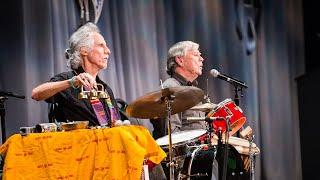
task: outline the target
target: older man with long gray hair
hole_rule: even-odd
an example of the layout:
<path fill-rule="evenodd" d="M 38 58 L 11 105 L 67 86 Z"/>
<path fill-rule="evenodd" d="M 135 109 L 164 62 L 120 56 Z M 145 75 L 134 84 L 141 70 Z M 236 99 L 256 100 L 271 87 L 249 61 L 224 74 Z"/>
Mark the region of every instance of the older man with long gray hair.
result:
<path fill-rule="evenodd" d="M 57 121 L 89 121 L 91 125 L 95 126 L 100 125 L 109 125 L 113 122 L 120 119 L 120 113 L 111 88 L 98 77 L 98 73 L 107 67 L 109 57 L 111 52 L 106 43 L 97 26 L 92 23 L 87 23 L 75 31 L 71 36 L 69 40 L 69 47 L 66 51 L 66 57 L 68 61 L 68 65 L 71 69 L 71 71 L 60 73 L 51 78 L 49 82 L 44 83 L 34 88 L 32 92 L 32 98 L 38 101 L 43 100 L 56 104 L 54 112 L 54 116 Z M 78 97 L 82 87 L 86 90 L 97 89 L 97 83 L 102 84 L 108 98 L 104 100 L 94 99 L 87 99 L 79 100 Z"/>

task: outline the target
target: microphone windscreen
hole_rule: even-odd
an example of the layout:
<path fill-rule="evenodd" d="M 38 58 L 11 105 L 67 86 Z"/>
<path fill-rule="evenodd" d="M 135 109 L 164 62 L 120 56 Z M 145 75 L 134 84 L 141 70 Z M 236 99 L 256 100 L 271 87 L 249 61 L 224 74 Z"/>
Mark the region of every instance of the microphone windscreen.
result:
<path fill-rule="evenodd" d="M 211 71 L 210 69 L 210 74 L 215 77 L 218 77 L 219 73 L 220 75 L 219 71 L 215 70 L 217 69 L 212 69 Z"/>

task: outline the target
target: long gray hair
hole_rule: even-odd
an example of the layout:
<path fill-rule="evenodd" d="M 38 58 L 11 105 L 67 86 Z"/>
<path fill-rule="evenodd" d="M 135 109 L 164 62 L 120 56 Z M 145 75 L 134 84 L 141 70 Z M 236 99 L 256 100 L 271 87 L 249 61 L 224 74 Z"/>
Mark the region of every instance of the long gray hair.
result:
<path fill-rule="evenodd" d="M 94 24 L 90 22 L 89 22 L 77 29 L 71 36 L 69 40 L 69 47 L 70 48 L 66 49 L 65 53 L 67 60 L 67 66 L 73 70 L 78 69 L 79 65 L 80 67 L 82 63 L 82 58 L 80 54 L 80 51 L 81 47 L 85 47 L 89 48 L 90 51 L 94 43 L 94 40 L 92 36 L 95 33 L 100 33 L 100 31 L 98 27 Z"/>
<path fill-rule="evenodd" d="M 198 50 L 199 48 L 199 44 L 195 43 L 191 41 L 181 41 L 171 46 L 172 47 L 168 50 L 167 63 L 167 71 L 168 75 L 172 76 L 175 71 L 175 70 L 178 65 L 176 62 L 175 57 L 180 57 L 185 56 L 187 51 L 190 50 Z"/>

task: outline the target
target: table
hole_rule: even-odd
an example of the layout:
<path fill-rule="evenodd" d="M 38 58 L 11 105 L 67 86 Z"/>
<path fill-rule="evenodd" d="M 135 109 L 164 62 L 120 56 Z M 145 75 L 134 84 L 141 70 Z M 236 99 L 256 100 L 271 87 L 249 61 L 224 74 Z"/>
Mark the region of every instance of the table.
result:
<path fill-rule="evenodd" d="M 5 160 L 3 176 L 4 179 L 56 179 L 61 180 L 70 179 L 83 179 L 87 180 L 92 179 L 124 180 L 128 179 L 133 180 L 139 179 L 142 171 L 142 165 L 145 158 L 157 164 L 161 162 L 166 155 L 164 151 L 159 147 L 146 128 L 132 125 L 101 129 L 86 129 L 64 132 L 34 133 L 23 136 L 16 134 L 10 137 L 0 148 L 0 153 L 5 155 Z"/>

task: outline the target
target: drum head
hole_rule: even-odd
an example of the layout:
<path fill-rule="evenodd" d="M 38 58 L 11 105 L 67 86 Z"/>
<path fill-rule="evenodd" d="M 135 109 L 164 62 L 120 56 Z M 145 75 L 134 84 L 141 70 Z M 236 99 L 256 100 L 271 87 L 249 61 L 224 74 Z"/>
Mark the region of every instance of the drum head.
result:
<path fill-rule="evenodd" d="M 216 105 L 212 112 L 209 113 L 214 113 L 215 112 L 219 109 L 223 107 L 224 107 L 224 105 L 229 103 L 232 102 L 234 102 L 229 98 L 225 99 L 225 100 L 221 102 Z"/>
<path fill-rule="evenodd" d="M 248 140 L 232 136 L 230 137 L 229 138 L 228 143 L 234 147 L 240 154 L 249 155 L 250 151 L 250 144 Z M 252 142 L 251 148 L 252 152 L 256 155 L 260 154 L 260 150 L 255 143 Z M 218 138 L 215 134 L 212 139 L 212 145 L 217 145 L 218 143 Z M 223 144 L 225 143 L 225 139 L 223 136 L 222 140 Z"/>
<path fill-rule="evenodd" d="M 200 129 L 196 130 L 191 130 L 176 132 L 171 134 L 172 142 L 173 145 L 182 143 L 186 143 L 193 139 L 197 138 L 206 133 L 206 130 Z M 160 146 L 168 146 L 169 144 L 169 136 L 167 135 L 165 136 L 160 138 L 156 140 L 157 144 Z"/>

